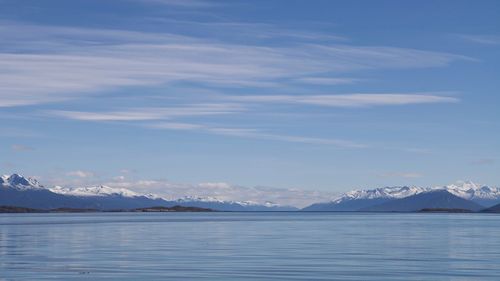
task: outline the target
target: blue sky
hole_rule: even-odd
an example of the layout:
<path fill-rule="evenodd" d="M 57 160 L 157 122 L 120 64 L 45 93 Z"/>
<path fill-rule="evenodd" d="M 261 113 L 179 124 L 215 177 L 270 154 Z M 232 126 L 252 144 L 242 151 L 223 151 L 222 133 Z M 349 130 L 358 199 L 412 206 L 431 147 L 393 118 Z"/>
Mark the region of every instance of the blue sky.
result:
<path fill-rule="evenodd" d="M 38 1 L 0 0 L 0 136 L 1 170 L 35 176 L 47 184 L 74 185 L 103 183 L 168 194 L 189 190 L 190 195 L 218 196 L 230 199 L 249 190 L 264 189 L 289 196 L 318 199 L 351 189 L 393 185 L 442 185 L 460 180 L 471 180 L 485 184 L 498 185 L 500 178 L 498 171 L 500 132 L 499 120 L 500 8 L 498 1 L 281 1 L 132 0 Z M 265 197 L 268 193 L 259 193 L 251 198 Z"/>

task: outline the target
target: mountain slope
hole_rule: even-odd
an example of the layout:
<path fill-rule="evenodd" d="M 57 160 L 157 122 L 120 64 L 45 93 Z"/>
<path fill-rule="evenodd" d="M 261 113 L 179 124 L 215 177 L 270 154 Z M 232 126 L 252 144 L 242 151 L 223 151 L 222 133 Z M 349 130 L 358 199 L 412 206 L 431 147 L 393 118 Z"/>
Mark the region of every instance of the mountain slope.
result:
<path fill-rule="evenodd" d="M 313 204 L 301 210 L 305 211 L 356 211 L 386 202 L 407 197 L 421 193 L 438 190 L 444 190 L 454 195 L 464 199 L 472 201 L 480 205 L 488 207 L 500 203 L 500 188 L 479 185 L 469 181 L 459 182 L 450 185 L 428 188 L 412 186 L 392 187 L 387 187 L 363 190 L 355 190 L 347 192 L 330 202 L 319 203 Z"/>
<path fill-rule="evenodd" d="M 345 200 L 338 202 L 316 203 L 302 209 L 301 211 L 316 212 L 348 212 L 357 211 L 360 209 L 376 205 L 387 202 L 393 200 L 389 198 L 376 198 L 374 199 L 355 199 Z"/>
<path fill-rule="evenodd" d="M 419 211 L 423 209 L 462 209 L 474 211 L 478 211 L 484 208 L 484 207 L 472 201 L 461 198 L 445 190 L 435 190 L 432 191 L 421 193 L 401 199 L 394 200 L 374 206 L 361 209 L 360 211 L 377 212 L 410 212 Z"/>
<path fill-rule="evenodd" d="M 491 207 L 485 209 L 480 212 L 489 213 L 500 213 L 500 204 L 496 204 L 498 205 L 495 205 Z"/>
<path fill-rule="evenodd" d="M 172 207 L 178 205 L 189 207 L 204 208 L 222 211 L 289 211 L 296 210 L 296 208 L 268 203 L 263 205 L 250 202 L 235 202 L 221 201 L 214 199 L 192 198 L 187 198 L 175 200 L 167 200 L 151 194 L 143 195 L 124 188 L 115 188 L 107 186 L 99 186 L 72 188 L 58 187 L 46 188 L 38 183 L 35 179 L 30 178 L 26 178 L 17 174 L 0 177 L 0 205 L 39 209 L 75 208 L 82 209 L 112 210 L 121 209 L 132 209 L 145 208 L 157 206 Z"/>
<path fill-rule="evenodd" d="M 423 188 L 403 186 L 404 187 L 387 187 L 368 190 L 355 190 L 343 194 L 338 198 L 330 202 L 313 204 L 301 210 L 304 211 L 355 211 L 396 199 L 406 197 L 426 191 Z"/>
<path fill-rule="evenodd" d="M 36 179 L 24 177 L 18 174 L 14 174 L 10 175 L 4 175 L 0 177 L 0 187 L 8 188 L 7 187 L 13 188 L 19 190 L 45 189 L 42 185 L 40 185 L 39 183 Z"/>
<path fill-rule="evenodd" d="M 457 196 L 465 199 L 473 201 L 481 205 L 488 207 L 495 205 L 500 203 L 500 188 L 480 185 L 469 181 L 464 182 L 460 182 L 442 187 L 437 187 L 434 189 L 444 189 Z"/>

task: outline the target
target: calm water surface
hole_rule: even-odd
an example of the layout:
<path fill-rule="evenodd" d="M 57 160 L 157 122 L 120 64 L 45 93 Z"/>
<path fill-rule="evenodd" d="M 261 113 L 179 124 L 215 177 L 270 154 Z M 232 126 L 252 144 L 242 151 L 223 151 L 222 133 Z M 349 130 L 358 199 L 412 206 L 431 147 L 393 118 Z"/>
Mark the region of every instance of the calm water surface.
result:
<path fill-rule="evenodd" d="M 472 214 L 375 214 L 353 213 L 100 213 L 92 214 L 0 214 L 0 280 L 241 280 L 496 280 L 500 280 L 500 216 Z"/>

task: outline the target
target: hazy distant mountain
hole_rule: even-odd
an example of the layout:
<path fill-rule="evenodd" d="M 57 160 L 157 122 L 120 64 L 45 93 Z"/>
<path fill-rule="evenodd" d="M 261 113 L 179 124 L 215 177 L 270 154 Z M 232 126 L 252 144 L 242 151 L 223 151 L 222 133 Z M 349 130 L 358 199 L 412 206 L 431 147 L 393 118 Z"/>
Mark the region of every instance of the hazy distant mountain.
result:
<path fill-rule="evenodd" d="M 457 196 L 446 190 L 432 190 L 400 199 L 392 200 L 381 204 L 360 209 L 360 211 L 396 212 L 410 212 L 419 211 L 423 209 L 461 209 L 465 210 L 478 211 L 484 208 L 484 207 L 474 202 Z"/>
<path fill-rule="evenodd" d="M 400 187 L 387 187 L 365 190 L 356 190 L 345 193 L 331 202 L 319 203 L 314 204 L 303 209 L 305 211 L 356 211 L 383 203 L 407 197 L 421 193 L 438 190 L 444 190 L 454 195 L 464 199 L 472 201 L 480 205 L 488 207 L 500 203 L 500 189 L 495 187 L 483 186 L 470 182 L 458 182 L 460 183 L 439 187 L 426 188 L 413 186 L 413 187 L 404 186 Z"/>
<path fill-rule="evenodd" d="M 0 177 L 0 205 L 13 206 L 38 209 L 72 208 L 105 210 L 114 209 L 132 209 L 159 206 L 171 207 L 177 205 L 210 209 L 224 211 L 293 211 L 298 209 L 292 207 L 279 205 L 269 202 L 262 204 L 251 202 L 224 201 L 212 198 L 187 197 L 175 200 L 162 198 L 153 194 L 140 194 L 124 188 L 115 188 L 107 186 L 99 186 L 68 188 L 58 186 L 47 188 L 40 184 L 37 180 L 15 174 Z M 427 188 L 411 186 L 391 187 L 386 187 L 367 190 L 356 190 L 345 193 L 331 202 L 314 204 L 303 209 L 303 211 L 342 211 L 381 210 L 382 206 L 390 211 L 394 209 L 399 211 L 414 210 L 418 207 L 425 208 L 449 208 L 477 210 L 482 206 L 489 207 L 500 203 L 500 188 L 482 186 L 469 182 L 460 182 L 462 183 L 440 187 Z M 433 204 L 427 204 L 428 201 L 415 202 L 415 200 L 428 200 L 431 193 Z M 443 193 L 434 193 L 430 191 L 446 191 Z M 446 197 L 433 198 L 439 194 Z M 408 205 L 404 208 L 399 205 L 404 203 Z M 449 197 L 450 193 L 454 197 Z"/>
<path fill-rule="evenodd" d="M 500 213 L 500 204 L 496 204 L 498 205 L 495 205 L 491 207 L 487 208 L 483 210 L 482 211 L 482 212 L 489 213 Z"/>
<path fill-rule="evenodd" d="M 205 208 L 222 211 L 287 211 L 298 210 L 294 207 L 282 206 L 269 202 L 262 204 L 251 202 L 241 202 L 223 201 L 212 198 L 194 198 L 188 197 L 176 200 L 167 200 L 152 194 L 140 194 L 124 188 L 115 188 L 107 186 L 99 186 L 70 188 L 55 186 L 57 187 L 47 188 L 40 184 L 35 179 L 27 178 L 17 174 L 0 177 L 0 206 L 13 206 L 37 209 L 46 209 L 67 208 L 90 209 L 106 210 L 119 209 L 132 209 L 152 207 L 157 206 L 172 207 L 178 205 L 189 207 Z"/>
<path fill-rule="evenodd" d="M 41 185 L 39 183 L 36 179 L 30 178 L 26 178 L 18 174 L 14 174 L 10 175 L 4 175 L 0 177 L 0 186 L 7 188 L 7 187 L 14 188 L 18 190 L 25 190 L 30 189 L 28 190 L 37 189 L 43 189 L 45 188 Z"/>
<path fill-rule="evenodd" d="M 339 202 L 316 203 L 302 209 L 302 211 L 321 212 L 330 212 L 328 211 L 343 212 L 357 211 L 360 209 L 379 204 L 392 200 L 388 198 L 376 198 L 374 199 L 347 199 Z"/>
<path fill-rule="evenodd" d="M 481 205 L 488 207 L 498 204 L 500 204 L 500 188 L 480 185 L 469 181 L 461 182 L 453 184 L 442 187 L 436 187 L 433 189 L 444 189 L 457 196 L 465 199 L 473 201 Z"/>
<path fill-rule="evenodd" d="M 303 211 L 357 211 L 363 208 L 369 207 L 396 199 L 406 197 L 426 191 L 424 188 L 402 186 L 404 187 L 386 187 L 369 190 L 355 190 L 343 194 L 338 198 L 330 202 L 324 203 L 317 203 L 303 209 Z"/>

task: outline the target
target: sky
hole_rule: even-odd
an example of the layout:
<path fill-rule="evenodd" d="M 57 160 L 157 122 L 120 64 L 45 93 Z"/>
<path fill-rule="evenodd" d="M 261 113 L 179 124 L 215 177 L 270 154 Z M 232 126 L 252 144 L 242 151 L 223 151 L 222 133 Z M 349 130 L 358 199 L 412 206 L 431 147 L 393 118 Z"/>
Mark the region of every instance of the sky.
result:
<path fill-rule="evenodd" d="M 172 197 L 193 196 L 211 196 L 226 200 L 272 201 L 300 206 L 331 199 L 337 194 L 353 189 L 401 185 L 437 186 L 465 180 L 499 186 L 500 100 L 500 1 L 386 1 L 319 1 L 93 0 L 0 0 L 0 170 L 2 174 L 17 173 L 33 176 L 46 185 L 74 186 L 104 184 Z"/>

